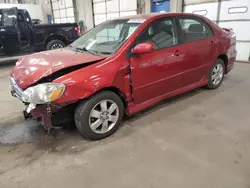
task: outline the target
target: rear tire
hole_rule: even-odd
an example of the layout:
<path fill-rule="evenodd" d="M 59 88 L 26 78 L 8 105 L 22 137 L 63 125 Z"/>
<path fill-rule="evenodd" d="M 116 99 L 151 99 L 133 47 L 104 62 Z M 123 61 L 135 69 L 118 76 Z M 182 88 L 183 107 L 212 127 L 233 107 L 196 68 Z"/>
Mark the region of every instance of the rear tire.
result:
<path fill-rule="evenodd" d="M 225 64 L 223 60 L 218 58 L 212 66 L 210 72 L 209 71 L 208 83 L 206 87 L 207 88 L 212 90 L 213 89 L 217 89 L 221 84 L 223 80 L 225 73 Z"/>
<path fill-rule="evenodd" d="M 51 50 L 65 47 L 65 43 L 63 41 L 59 40 L 52 40 L 48 42 L 46 46 L 46 50 Z"/>
<path fill-rule="evenodd" d="M 107 137 L 115 133 L 119 126 L 124 114 L 124 106 L 122 101 L 118 95 L 110 91 L 103 91 L 99 93 L 82 102 L 78 105 L 75 111 L 75 115 L 74 117 L 76 126 L 82 136 L 87 139 L 92 140 L 99 140 Z"/>

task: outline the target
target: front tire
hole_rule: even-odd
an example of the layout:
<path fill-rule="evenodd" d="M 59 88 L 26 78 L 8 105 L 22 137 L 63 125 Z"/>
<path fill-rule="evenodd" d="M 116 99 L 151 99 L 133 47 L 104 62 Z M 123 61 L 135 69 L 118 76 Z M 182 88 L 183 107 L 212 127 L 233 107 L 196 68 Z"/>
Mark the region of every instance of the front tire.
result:
<path fill-rule="evenodd" d="M 221 84 L 223 80 L 225 73 L 225 64 L 223 60 L 219 59 L 218 58 L 211 68 L 210 73 L 209 71 L 208 83 L 207 88 L 210 89 L 217 89 Z"/>
<path fill-rule="evenodd" d="M 124 106 L 122 101 L 118 95 L 110 91 L 103 91 L 99 93 L 82 102 L 77 106 L 75 113 L 75 123 L 77 128 L 82 136 L 87 139 L 92 140 L 99 140 L 107 137 L 115 133 L 119 126 L 124 114 Z"/>

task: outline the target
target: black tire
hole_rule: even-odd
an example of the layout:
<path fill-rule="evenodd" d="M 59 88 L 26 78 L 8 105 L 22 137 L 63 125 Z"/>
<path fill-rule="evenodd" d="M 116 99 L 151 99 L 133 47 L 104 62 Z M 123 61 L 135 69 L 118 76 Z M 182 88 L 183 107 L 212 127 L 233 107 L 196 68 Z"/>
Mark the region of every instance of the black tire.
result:
<path fill-rule="evenodd" d="M 116 94 L 110 91 L 101 91 L 88 99 L 81 102 L 77 107 L 75 111 L 74 120 L 75 120 L 75 124 L 80 133 L 85 139 L 94 140 L 99 140 L 107 137 L 115 133 L 119 126 L 124 115 L 124 105 L 120 97 Z M 99 102 L 103 101 L 104 100 L 111 100 L 115 102 L 117 104 L 119 112 L 119 116 L 117 121 L 112 129 L 105 133 L 97 133 L 93 131 L 90 127 L 89 118 L 91 111 Z"/>
<path fill-rule="evenodd" d="M 46 50 L 52 50 L 54 45 L 56 45 L 60 46 L 62 47 L 60 48 L 65 47 L 65 43 L 63 41 L 59 40 L 53 40 L 49 41 L 46 45 Z M 54 49 L 56 49 L 55 47 Z"/>
<path fill-rule="evenodd" d="M 221 84 L 223 80 L 225 73 L 225 64 L 223 60 L 218 58 L 212 66 L 210 70 L 208 79 L 208 83 L 206 87 L 208 89 L 212 89 L 210 90 L 214 89 L 217 89 Z M 214 67 L 218 65 L 218 64 L 222 65 L 223 69 L 223 73 L 222 78 L 218 84 L 214 84 L 213 81 L 212 77 L 213 75 L 213 71 Z"/>

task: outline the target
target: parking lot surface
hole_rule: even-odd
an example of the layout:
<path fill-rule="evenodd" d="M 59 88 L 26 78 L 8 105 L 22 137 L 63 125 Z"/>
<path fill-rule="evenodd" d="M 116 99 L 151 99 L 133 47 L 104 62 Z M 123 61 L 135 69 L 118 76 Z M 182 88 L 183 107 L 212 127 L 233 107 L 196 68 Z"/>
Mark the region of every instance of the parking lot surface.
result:
<path fill-rule="evenodd" d="M 250 188 L 250 117 L 249 113 L 250 101 L 250 65 L 239 63 L 225 79 L 220 88 L 212 91 L 202 89 L 198 89 L 177 97 L 166 100 L 153 107 L 125 120 L 122 126 L 115 135 L 103 140 L 95 142 L 87 141 L 81 138 L 76 129 L 54 130 L 49 135 L 35 122 L 30 120 L 25 122 L 22 117 L 23 104 L 9 94 L 8 76 L 12 66 L 0 67 L 0 83 L 1 87 L 0 110 L 0 187 L 7 188 L 26 188 L 31 187 L 41 188 L 48 187 L 73 188 L 77 187 L 104 188 L 133 188 L 164 188 L 168 187 L 175 188 Z"/>

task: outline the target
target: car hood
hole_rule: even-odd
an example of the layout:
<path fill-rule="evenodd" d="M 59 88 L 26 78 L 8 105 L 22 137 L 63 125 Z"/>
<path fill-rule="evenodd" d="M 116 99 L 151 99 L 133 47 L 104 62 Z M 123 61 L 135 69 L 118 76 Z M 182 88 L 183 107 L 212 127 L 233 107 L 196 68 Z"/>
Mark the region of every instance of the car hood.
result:
<path fill-rule="evenodd" d="M 86 65 L 100 61 L 107 57 L 103 56 L 93 55 L 87 52 L 76 52 L 69 49 L 59 49 L 55 50 L 37 53 L 23 57 L 23 58 L 19 59 L 16 65 L 11 73 L 11 77 L 13 77 L 17 84 L 22 88 L 26 88 L 40 80 L 40 79 L 52 74 L 62 69 L 65 69 L 69 67 L 74 67 L 80 65 Z"/>

